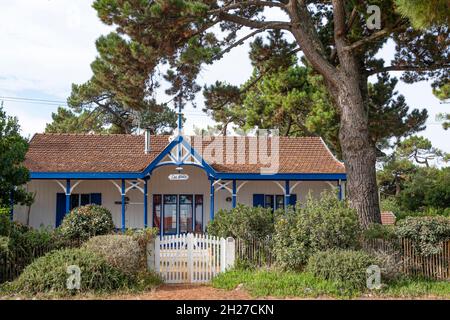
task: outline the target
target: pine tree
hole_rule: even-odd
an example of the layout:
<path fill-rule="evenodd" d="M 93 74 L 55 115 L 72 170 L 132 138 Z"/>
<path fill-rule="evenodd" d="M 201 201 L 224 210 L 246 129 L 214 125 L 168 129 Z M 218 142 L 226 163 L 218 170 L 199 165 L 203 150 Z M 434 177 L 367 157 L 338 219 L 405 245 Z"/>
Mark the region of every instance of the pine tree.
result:
<path fill-rule="evenodd" d="M 246 1 L 176 0 L 136 1 L 114 0 L 95 0 L 94 5 L 101 20 L 107 24 L 115 26 L 118 34 L 126 36 L 150 57 L 146 66 L 164 64 L 169 68 L 166 78 L 173 85 L 168 92 L 176 97 L 180 103 L 191 100 L 199 89 L 196 79 L 203 65 L 212 63 L 234 48 L 253 36 L 272 30 L 285 30 L 295 38 L 296 49 L 301 50 L 312 69 L 322 76 L 326 88 L 337 108 L 340 115 L 339 139 L 348 175 L 348 195 L 352 206 L 357 210 L 361 225 L 365 227 L 374 222 L 381 222 L 378 197 L 375 166 L 377 154 L 376 149 L 370 139 L 368 115 L 369 96 L 368 77 L 390 71 L 403 71 L 402 80 L 410 83 L 427 79 L 445 79 L 449 77 L 449 28 L 447 23 L 434 23 L 427 28 L 415 29 L 411 21 L 401 16 L 394 0 L 350 1 L 338 0 L 326 1 L 281 0 L 277 1 Z M 395 58 L 388 65 L 376 55 L 389 39 L 395 42 Z M 264 19 L 265 14 L 279 11 L 286 13 L 286 20 Z M 377 5 L 381 14 L 380 19 L 373 13 L 367 13 L 370 5 Z M 239 31 L 246 27 L 251 29 L 250 33 L 238 40 Z M 368 23 L 380 21 L 380 30 L 377 23 Z"/>

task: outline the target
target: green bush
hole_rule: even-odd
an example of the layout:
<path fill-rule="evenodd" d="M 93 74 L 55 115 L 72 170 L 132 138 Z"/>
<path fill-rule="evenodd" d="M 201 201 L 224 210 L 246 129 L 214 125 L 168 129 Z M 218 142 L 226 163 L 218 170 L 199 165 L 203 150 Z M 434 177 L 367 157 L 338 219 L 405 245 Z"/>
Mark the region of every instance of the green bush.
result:
<path fill-rule="evenodd" d="M 111 213 L 105 208 L 95 205 L 87 205 L 89 206 L 78 207 L 72 210 L 64 219 L 60 227 L 61 234 L 68 239 L 78 239 L 83 241 L 88 239 L 93 236 L 109 234 L 114 230 L 114 225 Z"/>
<path fill-rule="evenodd" d="M 84 248 L 100 255 L 105 258 L 110 265 L 120 270 L 124 273 L 130 275 L 136 275 L 141 268 L 142 270 L 142 257 L 145 256 L 146 251 L 142 250 L 137 241 L 133 239 L 133 237 L 125 235 L 104 235 L 102 236 L 97 236 L 90 239 L 84 244 Z"/>
<path fill-rule="evenodd" d="M 320 199 L 313 199 L 310 195 L 304 207 L 298 206 L 294 209 L 292 208 L 284 215 L 278 218 L 275 227 L 275 234 L 273 243 L 274 247 L 274 255 L 277 265 L 283 269 L 299 270 L 303 268 L 310 256 L 316 252 L 333 248 L 352 249 L 358 246 L 360 231 L 357 215 L 354 210 L 349 208 L 345 202 L 339 201 L 334 193 L 323 193 Z"/>
<path fill-rule="evenodd" d="M 327 251 L 317 252 L 309 258 L 306 270 L 310 272 L 316 276 L 326 280 L 336 281 L 343 285 L 344 288 L 349 289 L 363 289 L 366 285 L 367 274 L 366 271 L 369 266 L 377 263 L 376 259 L 370 255 L 362 251 L 332 249 Z"/>
<path fill-rule="evenodd" d="M 407 217 L 406 219 L 402 220 L 397 223 L 397 233 L 399 237 L 405 238 L 411 240 L 419 254 L 426 256 L 436 254 L 441 252 L 442 248 L 440 244 L 445 241 L 450 240 L 450 218 L 439 216 L 427 216 L 425 217 Z"/>
<path fill-rule="evenodd" d="M 265 239 L 273 234 L 274 230 L 274 214 L 271 209 L 259 207 L 250 207 L 242 205 L 238 205 L 237 207 L 231 210 L 220 210 L 215 216 L 214 220 L 210 221 L 207 228 L 208 233 L 214 236 L 223 237 L 229 237 L 240 238 L 244 240 Z"/>
<path fill-rule="evenodd" d="M 101 256 L 88 250 L 83 249 L 71 249 L 57 250 L 49 253 L 44 256 L 37 259 L 27 267 L 25 269 L 18 279 L 13 282 L 9 285 L 9 290 L 19 293 L 31 294 L 44 293 L 60 293 L 64 294 L 71 293 L 71 290 L 67 289 L 67 280 L 69 276 L 67 268 L 72 265 L 78 266 L 81 270 L 81 283 L 80 292 L 97 291 L 109 291 L 127 287 L 131 283 L 131 279 L 119 270 L 109 265 L 105 259 Z"/>
<path fill-rule="evenodd" d="M 391 212 L 397 217 L 403 216 L 405 215 L 405 211 L 400 206 L 398 198 L 393 196 L 388 196 L 390 197 L 382 198 L 380 200 L 380 208 L 382 212 Z"/>
<path fill-rule="evenodd" d="M 389 240 L 396 239 L 397 237 L 395 226 L 391 225 L 372 224 L 366 230 L 365 229 L 363 234 L 365 239 L 380 239 Z"/>

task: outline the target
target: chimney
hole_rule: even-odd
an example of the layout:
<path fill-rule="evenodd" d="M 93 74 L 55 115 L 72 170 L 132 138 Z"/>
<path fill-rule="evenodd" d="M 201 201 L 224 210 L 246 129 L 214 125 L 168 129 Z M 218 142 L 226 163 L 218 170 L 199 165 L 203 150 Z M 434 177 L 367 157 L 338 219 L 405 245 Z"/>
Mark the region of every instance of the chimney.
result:
<path fill-rule="evenodd" d="M 148 154 L 151 150 L 151 134 L 149 129 L 148 128 L 144 130 L 145 142 L 145 154 Z"/>

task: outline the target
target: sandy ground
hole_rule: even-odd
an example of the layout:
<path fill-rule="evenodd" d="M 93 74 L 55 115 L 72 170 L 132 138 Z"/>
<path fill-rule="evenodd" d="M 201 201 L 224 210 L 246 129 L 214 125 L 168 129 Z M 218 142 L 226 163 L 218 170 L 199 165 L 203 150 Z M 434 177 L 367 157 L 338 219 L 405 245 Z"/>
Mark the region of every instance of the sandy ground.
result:
<path fill-rule="evenodd" d="M 135 295 L 122 295 L 109 297 L 112 299 L 139 300 L 248 300 L 253 298 L 243 290 L 238 290 L 240 289 L 230 291 L 218 289 L 204 285 L 162 285 L 151 292 Z"/>
<path fill-rule="evenodd" d="M 186 284 L 174 285 L 169 285 L 165 284 L 158 287 L 150 292 L 135 294 L 105 295 L 86 295 L 62 298 L 72 300 L 125 300 L 255 300 L 255 298 L 251 297 L 245 290 L 239 287 L 233 290 L 227 290 L 217 289 L 207 285 L 190 285 Z M 357 300 L 401 300 L 406 299 L 421 300 L 425 299 L 440 300 L 445 300 L 449 298 L 439 297 L 427 296 L 411 298 L 391 297 L 383 297 L 367 295 L 355 298 Z M 34 300 L 61 299 L 56 297 L 36 297 L 4 296 L 0 296 L 0 300 L 26 300 L 30 299 Z M 287 297 L 286 300 L 334 300 L 333 297 L 321 296 L 316 298 L 308 297 Z M 271 297 L 258 298 L 258 300 L 276 300 L 281 298 Z"/>

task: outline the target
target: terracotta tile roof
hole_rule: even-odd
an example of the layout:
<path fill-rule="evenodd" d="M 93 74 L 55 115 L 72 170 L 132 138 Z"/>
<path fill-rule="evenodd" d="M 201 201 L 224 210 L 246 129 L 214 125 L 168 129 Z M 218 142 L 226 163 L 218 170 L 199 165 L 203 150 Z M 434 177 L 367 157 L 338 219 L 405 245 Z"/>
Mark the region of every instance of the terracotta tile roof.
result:
<path fill-rule="evenodd" d="M 381 215 L 382 224 L 385 225 L 394 225 L 396 221 L 396 218 L 393 212 L 382 212 Z"/>
<path fill-rule="evenodd" d="M 31 140 L 25 163 L 31 172 L 141 172 L 159 155 L 170 142 L 169 136 L 151 136 L 151 151 L 147 156 L 144 152 L 144 135 L 112 135 L 68 134 L 36 134 Z M 279 144 L 279 173 L 345 173 L 344 165 L 337 161 L 320 138 L 316 137 L 280 137 Z M 221 158 L 211 151 L 214 141 L 216 146 L 222 145 L 225 154 L 226 139 L 221 140 L 213 138 L 209 141 L 203 140 L 201 143 L 203 150 L 197 150 L 214 169 L 219 172 L 246 173 L 259 173 L 261 167 L 268 167 L 258 161 L 251 161 L 256 152 L 250 153 L 250 145 L 258 141 L 253 137 L 239 138 L 233 138 L 235 148 L 233 164 L 228 164 L 225 155 Z M 191 143 L 195 149 L 200 149 L 196 142 L 200 141 L 191 136 Z M 236 162 L 240 158 L 244 158 L 245 153 L 245 161 Z M 269 154 L 271 142 L 269 142 Z"/>

